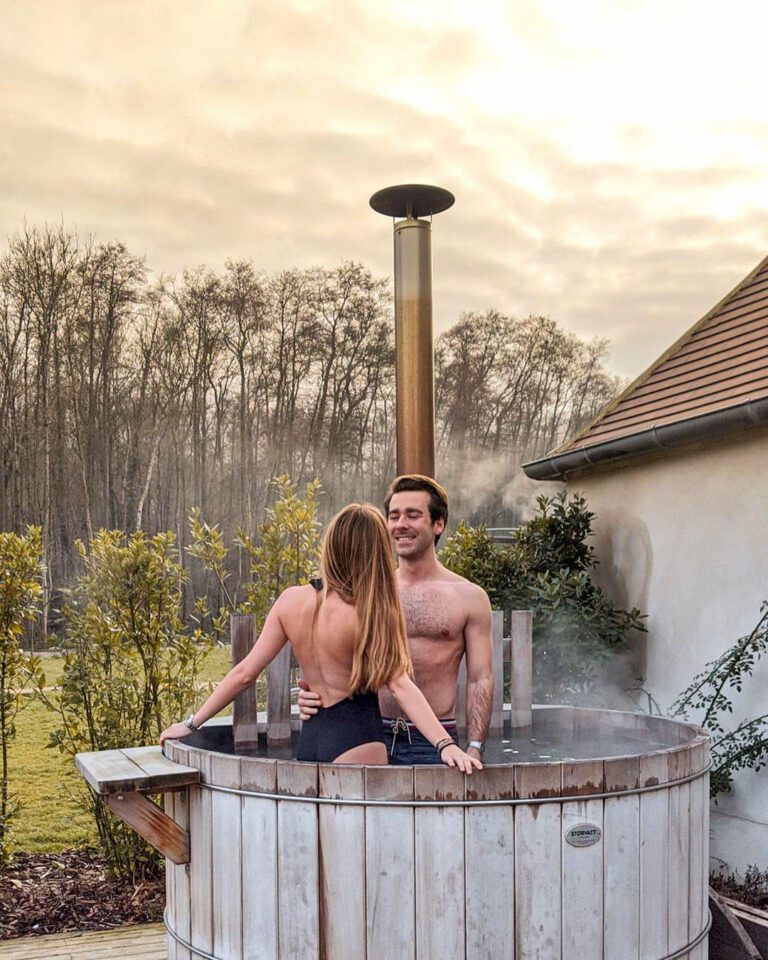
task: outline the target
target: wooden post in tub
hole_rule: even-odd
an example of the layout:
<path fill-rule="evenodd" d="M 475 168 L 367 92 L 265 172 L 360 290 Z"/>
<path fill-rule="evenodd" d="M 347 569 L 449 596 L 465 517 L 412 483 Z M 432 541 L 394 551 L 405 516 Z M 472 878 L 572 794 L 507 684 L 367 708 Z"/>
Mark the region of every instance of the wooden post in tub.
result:
<path fill-rule="evenodd" d="M 510 671 L 510 719 L 512 728 L 520 728 L 531 727 L 532 720 L 532 611 L 521 611 L 512 611 L 511 622 Z"/>
<path fill-rule="evenodd" d="M 233 709 L 233 734 L 235 751 L 240 752 L 256 748 L 258 744 L 258 708 L 257 689 L 255 685 L 236 696 Z M 232 614 L 230 618 L 231 652 L 232 666 L 236 665 L 246 657 L 255 643 L 255 622 L 252 614 Z"/>
<path fill-rule="evenodd" d="M 291 709 L 290 686 L 291 649 L 287 645 L 266 669 L 267 695 L 266 724 L 268 745 L 279 746 L 291 742 Z M 233 721 L 233 736 L 236 751 L 252 749 L 258 742 L 258 707 L 256 686 L 236 697 Z M 240 662 L 251 650 L 257 638 L 255 631 L 255 620 L 252 614 L 236 614 L 231 616 L 232 660 L 233 666 Z"/>

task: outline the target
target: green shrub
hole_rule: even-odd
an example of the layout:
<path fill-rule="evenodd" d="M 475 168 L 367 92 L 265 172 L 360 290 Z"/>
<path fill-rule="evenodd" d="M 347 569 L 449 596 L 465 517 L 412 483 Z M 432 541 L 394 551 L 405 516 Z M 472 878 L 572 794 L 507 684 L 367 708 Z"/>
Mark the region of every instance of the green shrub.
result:
<path fill-rule="evenodd" d="M 320 482 L 315 479 L 306 485 L 304 496 L 300 497 L 296 486 L 286 474 L 273 479 L 274 504 L 265 510 L 265 518 L 253 536 L 243 529 L 237 531 L 233 542 L 247 554 L 251 579 L 242 583 L 240 594 L 230 592 L 228 587 L 227 558 L 229 552 L 218 526 L 210 526 L 202 520 L 199 511 L 193 511 L 190 520 L 192 544 L 187 552 L 200 560 L 215 576 L 228 606 L 220 610 L 213 624 L 219 631 L 223 629 L 230 611 L 255 614 L 256 629 L 260 630 L 272 605 L 285 587 L 306 583 L 317 572 L 320 549 L 320 524 L 317 511 Z"/>
<path fill-rule="evenodd" d="M 9 791 L 9 745 L 15 736 L 17 715 L 31 700 L 21 691 L 31 685 L 45 685 L 38 658 L 25 656 L 20 647 L 25 622 L 36 619 L 42 594 L 42 538 L 40 527 L 30 527 L 24 536 L 9 532 L 0 533 L 0 866 L 6 864 L 10 851 L 12 818 L 18 811 L 18 803 Z"/>
<path fill-rule="evenodd" d="M 630 630 L 644 630 L 642 614 L 636 609 L 622 611 L 591 579 L 588 572 L 597 565 L 593 547 L 587 541 L 592 534 L 593 513 L 588 510 L 585 499 L 577 494 L 569 499 L 564 491 L 553 497 L 538 497 L 536 515 L 514 533 L 511 545 L 497 545 L 483 527 L 472 528 L 461 522 L 441 552 L 441 561 L 452 570 L 484 587 L 496 609 L 533 609 L 533 639 L 534 697 L 537 702 L 594 703 L 597 666 L 624 645 Z"/>
<path fill-rule="evenodd" d="M 84 569 L 62 609 L 65 651 L 60 698 L 46 701 L 59 714 L 59 726 L 51 735 L 51 744 L 71 759 L 77 752 L 154 744 L 165 726 L 183 716 L 201 696 L 200 670 L 214 639 L 199 628 L 189 629 L 182 620 L 182 591 L 187 575 L 180 563 L 174 537 L 170 532 L 148 537 L 140 531 L 128 536 L 120 531 L 99 531 L 87 548 L 78 541 L 77 548 Z M 157 867 L 157 855 L 131 830 L 111 815 L 99 798 L 89 793 L 88 806 L 94 817 L 101 844 L 115 874 L 134 880 Z"/>
<path fill-rule="evenodd" d="M 669 716 L 687 719 L 693 714 L 697 722 L 712 734 L 712 766 L 710 776 L 710 793 L 712 797 L 731 790 L 734 773 L 740 769 L 761 770 L 768 762 L 768 713 L 741 723 L 731 730 L 726 729 L 726 715 L 734 713 L 730 692 L 741 693 L 747 679 L 751 677 L 758 662 L 768 651 L 768 601 L 762 605 L 758 623 L 750 633 L 740 639 L 715 660 L 707 663 L 670 709 Z"/>

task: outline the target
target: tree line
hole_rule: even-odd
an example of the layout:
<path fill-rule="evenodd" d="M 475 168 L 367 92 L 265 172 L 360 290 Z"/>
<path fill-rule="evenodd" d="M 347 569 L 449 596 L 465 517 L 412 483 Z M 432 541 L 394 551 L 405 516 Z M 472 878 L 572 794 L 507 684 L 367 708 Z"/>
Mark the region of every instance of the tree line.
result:
<path fill-rule="evenodd" d="M 271 477 L 287 473 L 299 484 L 317 476 L 323 482 L 325 514 L 351 499 L 379 500 L 395 468 L 395 404 L 392 306 L 388 279 L 376 277 L 361 263 L 266 273 L 247 261 L 228 261 L 220 273 L 202 266 L 158 279 L 122 242 L 98 243 L 60 226 L 25 226 L 9 240 L 0 260 L 0 529 L 22 531 L 30 523 L 41 524 L 48 591 L 72 581 L 77 562 L 76 539 L 90 540 L 100 528 L 174 532 L 180 545 L 189 543 L 188 517 L 194 506 L 228 533 L 238 526 L 253 530 L 269 501 Z M 589 418 L 618 391 L 619 381 L 606 370 L 608 343 L 604 340 L 583 341 L 546 316 L 515 318 L 490 310 L 462 316 L 436 343 L 437 473 L 450 485 L 456 509 L 469 520 L 511 521 L 501 490 L 476 498 L 468 467 L 492 459 L 510 479 L 522 460 L 544 452 Z"/>

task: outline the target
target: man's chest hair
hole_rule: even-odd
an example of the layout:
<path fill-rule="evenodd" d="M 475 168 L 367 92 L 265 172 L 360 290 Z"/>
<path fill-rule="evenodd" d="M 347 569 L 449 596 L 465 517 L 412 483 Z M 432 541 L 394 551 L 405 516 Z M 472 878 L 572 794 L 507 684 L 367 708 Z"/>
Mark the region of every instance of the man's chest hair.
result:
<path fill-rule="evenodd" d="M 414 587 L 401 588 L 401 597 L 408 636 L 444 640 L 454 639 L 462 635 L 466 619 L 466 614 L 455 591 L 445 587 L 420 586 Z"/>

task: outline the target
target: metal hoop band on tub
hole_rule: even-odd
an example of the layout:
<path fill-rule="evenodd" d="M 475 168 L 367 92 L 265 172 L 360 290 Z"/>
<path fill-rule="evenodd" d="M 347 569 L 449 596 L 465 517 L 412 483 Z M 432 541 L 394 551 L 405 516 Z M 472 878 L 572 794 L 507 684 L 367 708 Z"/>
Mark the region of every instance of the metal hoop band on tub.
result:
<path fill-rule="evenodd" d="M 712 768 L 710 764 L 698 772 L 676 780 L 642 787 L 584 795 L 556 796 L 552 797 L 479 800 L 376 800 L 302 796 L 252 791 L 200 782 L 194 786 L 211 791 L 261 799 L 312 804 L 331 804 L 336 806 L 393 807 L 421 808 L 426 807 L 478 807 L 532 805 L 569 802 L 576 800 L 589 800 L 620 797 L 653 792 L 685 784 L 703 777 Z"/>
<path fill-rule="evenodd" d="M 194 956 L 209 960 L 224 960 L 212 954 L 198 948 L 179 935 L 168 923 L 168 912 L 166 907 L 163 917 L 164 924 L 169 935 L 175 942 L 190 951 Z M 703 930 L 692 941 L 673 953 L 660 958 L 658 960 L 676 960 L 686 955 L 706 938 L 712 925 L 712 916 L 708 911 L 708 920 Z"/>

